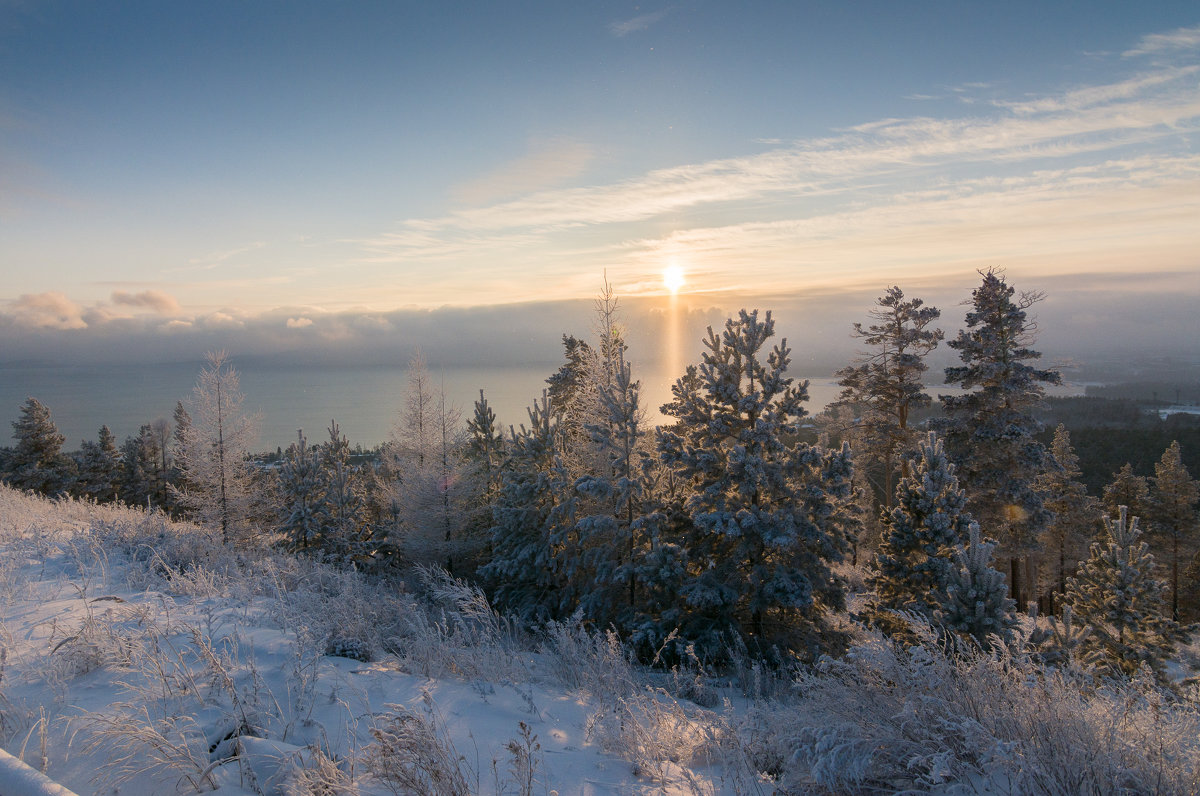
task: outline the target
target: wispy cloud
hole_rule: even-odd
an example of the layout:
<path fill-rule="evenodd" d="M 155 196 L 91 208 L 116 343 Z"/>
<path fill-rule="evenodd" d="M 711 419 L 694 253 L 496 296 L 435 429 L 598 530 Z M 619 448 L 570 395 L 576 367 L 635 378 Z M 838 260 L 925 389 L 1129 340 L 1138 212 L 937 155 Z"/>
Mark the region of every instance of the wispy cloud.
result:
<path fill-rule="evenodd" d="M 667 8 L 655 12 L 639 15 L 627 20 L 614 22 L 609 25 L 609 31 L 618 37 L 624 37 L 630 34 L 647 30 L 666 16 L 671 9 Z"/>
<path fill-rule="evenodd" d="M 1123 53 L 1123 57 L 1131 57 L 1178 52 L 1179 51 L 1200 49 L 1200 26 L 1180 28 L 1172 32 L 1146 35 L 1140 40 L 1137 46 Z"/>
<path fill-rule="evenodd" d="M 726 287 L 775 273 L 770 263 L 805 262 L 817 274 L 823 257 L 831 278 L 846 275 L 848 259 L 835 252 L 853 252 L 861 261 L 961 268 L 972 256 L 1019 257 L 1037 250 L 1060 251 L 1048 211 L 1064 213 L 1062 240 L 1077 248 L 1071 258 L 1102 257 L 1120 247 L 1096 242 L 1117 229 L 1146 246 L 1146 228 L 1163 231 L 1165 251 L 1197 237 L 1178 208 L 1194 209 L 1200 182 L 1192 152 L 1200 125 L 1200 66 L 1154 67 L 1105 83 L 973 107 L 979 112 L 945 119 L 922 116 L 873 120 L 824 138 L 807 139 L 748 155 L 656 169 L 620 181 L 531 192 L 512 199 L 463 208 L 438 217 L 409 219 L 390 231 L 359 242 L 366 261 L 381 269 L 393 263 L 430 278 L 429 295 L 457 295 L 465 304 L 485 300 L 486 290 L 511 293 L 513 285 L 490 282 L 491 265 L 498 256 L 522 258 L 533 291 L 568 291 L 578 275 L 606 270 L 630 286 L 658 284 L 650 275 L 669 257 L 681 258 L 713 278 L 688 278 L 693 287 Z M 452 263 L 458 288 L 439 276 L 439 263 Z M 1109 215 L 1124 206 L 1132 215 L 1115 221 Z M 462 291 L 464 281 L 479 289 Z"/>

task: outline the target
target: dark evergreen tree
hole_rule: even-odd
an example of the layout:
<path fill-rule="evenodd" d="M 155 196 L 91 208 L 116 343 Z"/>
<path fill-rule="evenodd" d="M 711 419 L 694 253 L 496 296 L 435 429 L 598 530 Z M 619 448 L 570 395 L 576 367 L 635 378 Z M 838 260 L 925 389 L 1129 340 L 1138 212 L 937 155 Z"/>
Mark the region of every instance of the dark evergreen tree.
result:
<path fill-rule="evenodd" d="M 887 630 L 903 627 L 888 613 L 892 611 L 912 612 L 932 621 L 935 611 L 944 604 L 956 568 L 955 549 L 967 539 L 971 518 L 966 509 L 966 496 L 945 453 L 942 441 L 928 432 L 910 465 L 909 472 L 898 483 L 895 506 L 883 515 L 883 538 L 871 564 L 867 584 L 875 592 L 869 611 L 873 622 Z"/>
<path fill-rule="evenodd" d="M 111 502 L 118 499 L 118 488 L 121 477 L 121 457 L 113 436 L 108 426 L 104 425 L 99 429 L 97 442 L 83 441 L 76 460 L 77 472 L 75 492 L 78 496 L 101 502 Z"/>
<path fill-rule="evenodd" d="M 463 477 L 464 507 L 462 521 L 463 544 L 460 553 L 468 570 L 482 565 L 488 556 L 487 549 L 490 543 L 489 532 L 493 519 L 493 511 L 498 501 L 502 482 L 501 478 L 507 457 L 507 449 L 494 412 L 481 389 L 479 399 L 474 402 L 473 415 L 467 422 L 467 433 L 463 456 Z"/>
<path fill-rule="evenodd" d="M 851 512 L 853 470 L 848 448 L 833 452 L 797 441 L 807 395 L 807 382 L 796 384 L 785 374 L 791 355 L 785 341 L 768 352 L 763 348 L 774 333 L 772 314 L 742 311 L 727 323 L 720 337 L 710 327 L 701 366 L 692 366 L 673 387 L 674 400 L 662 408 L 676 423 L 658 432 L 658 449 L 664 465 L 673 469 L 681 484 L 680 504 L 667 510 L 683 520 L 681 547 L 685 549 L 689 568 L 680 586 L 682 634 L 709 655 L 721 655 L 733 633 L 756 654 L 767 654 L 773 647 L 813 654 L 836 634 L 825 635 L 827 614 L 844 609 L 844 583 L 829 569 L 848 549 L 848 534 L 857 530 Z"/>
<path fill-rule="evenodd" d="M 573 482 L 563 463 L 556 414 L 546 392 L 541 401 L 528 409 L 530 425 L 511 432 L 509 444 L 511 454 L 510 465 L 503 471 L 500 494 L 494 509 L 494 524 L 491 530 L 492 560 L 481 569 L 481 575 L 490 583 L 497 602 L 507 609 L 527 618 L 557 618 L 572 613 L 578 592 L 561 576 L 560 565 L 573 552 L 575 523 Z"/>
<path fill-rule="evenodd" d="M 580 519 L 578 525 L 583 547 L 582 566 L 593 586 L 584 593 L 581 606 L 587 615 L 605 624 L 614 623 L 621 627 L 629 627 L 638 611 L 639 570 L 649 551 L 644 519 L 652 489 L 645 447 L 647 434 L 639 405 L 640 383 L 632 379 L 630 364 L 624 361 L 623 352 L 617 352 L 617 370 L 609 384 L 600 384 L 599 397 L 603 415 L 586 427 L 602 458 L 601 466 L 594 472 L 581 477 L 574 482 L 578 492 L 590 498 L 590 513 Z"/>
<path fill-rule="evenodd" d="M 920 298 L 905 300 L 902 289 L 892 286 L 876 302 L 876 308 L 868 313 L 875 322 L 866 328 L 855 322 L 853 336 L 862 339 L 869 350 L 860 355 L 855 364 L 838 371 L 839 384 L 844 388 L 839 399 L 854 406 L 859 413 L 857 428 L 859 440 L 855 442 L 856 466 L 862 470 L 869 460 L 882 476 L 883 504 L 889 508 L 893 505 L 895 473 L 917 442 L 917 433 L 909 427 L 910 412 L 932 404 L 922 382 L 927 366 L 924 359 L 944 336 L 942 330 L 930 327 L 941 315 L 937 308 L 925 306 Z"/>
<path fill-rule="evenodd" d="M 1005 643 L 1012 641 L 1014 629 L 1017 625 L 1014 600 L 1008 597 L 1008 590 L 1004 575 L 992 566 L 992 555 L 996 543 L 983 539 L 977 523 L 971 522 L 967 540 L 958 544 L 954 551 L 955 566 L 951 571 L 951 581 L 947 588 L 945 601 L 935 612 L 935 623 L 943 630 L 971 639 L 982 647 L 992 646 L 993 638 Z"/>
<path fill-rule="evenodd" d="M 1183 463 L 1179 444 L 1176 440 L 1164 452 L 1160 461 L 1155 466 L 1155 476 L 1152 480 L 1150 504 L 1151 543 L 1161 552 L 1157 557 L 1169 567 L 1169 580 L 1171 595 L 1171 617 L 1178 622 L 1180 615 L 1180 567 L 1195 554 L 1198 545 L 1197 532 L 1198 523 L 1197 503 L 1200 498 L 1200 486 L 1192 477 Z"/>
<path fill-rule="evenodd" d="M 324 551 L 335 560 L 365 562 L 373 551 L 374 528 L 369 519 L 369 514 L 360 473 L 345 461 L 337 458 L 323 458 L 322 462 L 324 486 L 323 505 L 325 524 L 321 538 Z"/>
<path fill-rule="evenodd" d="M 1053 517 L 1043 533 L 1042 544 L 1052 567 L 1052 582 L 1049 591 L 1048 613 L 1055 614 L 1066 588 L 1066 579 L 1086 552 L 1086 544 L 1099 530 L 1102 513 L 1099 501 L 1087 494 L 1087 488 L 1079 481 L 1081 470 L 1066 427 L 1060 424 L 1056 429 L 1051 448 L 1052 459 L 1035 483 L 1035 487 L 1043 497 L 1045 507 L 1052 512 Z"/>
<path fill-rule="evenodd" d="M 1069 579 L 1066 598 L 1080 620 L 1091 625 L 1093 630 L 1086 645 L 1093 658 L 1117 673 L 1132 675 L 1145 663 L 1162 679 L 1165 664 L 1184 634 L 1177 623 L 1163 615 L 1165 584 L 1154 576 L 1155 562 L 1147 544 L 1140 539 L 1141 534 L 1136 517 L 1129 518 L 1126 507 L 1121 506 L 1117 520 L 1105 519 L 1107 540 L 1091 544 L 1090 558 L 1083 563 L 1076 577 Z"/>
<path fill-rule="evenodd" d="M 321 463 L 317 450 L 310 448 L 302 432 L 298 431 L 298 440 L 287 448 L 277 476 L 277 486 L 280 498 L 278 531 L 284 535 L 290 549 L 303 552 L 315 552 L 323 547 L 326 518 L 325 505 L 326 490 Z"/>
<path fill-rule="evenodd" d="M 55 426 L 49 409 L 36 398 L 29 397 L 21 407 L 19 419 L 12 422 L 13 437 L 16 442 L 7 459 L 4 481 L 18 490 L 29 490 L 45 495 L 56 495 L 65 491 L 73 478 L 73 462 L 61 451 L 65 439 Z"/>
<path fill-rule="evenodd" d="M 1126 506 L 1130 516 L 1145 517 L 1150 507 L 1150 492 L 1147 478 L 1135 474 L 1131 463 L 1125 463 L 1118 472 L 1113 474 L 1113 480 L 1103 488 L 1103 508 L 1111 516 L 1117 516 L 1121 506 Z"/>
<path fill-rule="evenodd" d="M 976 519 L 999 536 L 1004 554 L 1010 558 L 1013 595 L 1019 602 L 1028 596 L 1024 583 L 1033 586 L 1032 572 L 1021 573 L 1051 517 L 1033 483 L 1044 467 L 1047 452 L 1035 436 L 1042 428 L 1033 411 L 1043 403 L 1043 384 L 1060 384 L 1061 378 L 1057 371 L 1037 369 L 1026 363 L 1040 358 L 1040 353 L 1030 348 L 1036 327 L 1025 311 L 1043 297 L 1038 293 L 1024 293 L 1014 300 L 1014 290 L 994 268 L 983 272 L 983 282 L 972 294 L 973 309 L 966 315 L 966 327 L 948 345 L 958 351 L 964 365 L 945 368 L 945 382 L 962 386 L 963 395 L 941 395 L 945 418 L 936 426 L 944 432 L 947 450 L 958 467 L 958 475 L 968 495 L 968 506 Z"/>

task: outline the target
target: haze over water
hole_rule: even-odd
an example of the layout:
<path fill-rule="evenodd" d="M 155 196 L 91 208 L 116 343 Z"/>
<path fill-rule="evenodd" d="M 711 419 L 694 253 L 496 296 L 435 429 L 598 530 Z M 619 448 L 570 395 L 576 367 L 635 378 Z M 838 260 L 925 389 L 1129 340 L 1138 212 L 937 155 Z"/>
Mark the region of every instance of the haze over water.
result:
<path fill-rule="evenodd" d="M 158 417 L 170 419 L 177 401 L 190 399 L 200 364 L 131 366 L 0 366 L 0 445 L 11 445 L 11 426 L 26 398 L 33 395 L 49 407 L 68 450 L 76 450 L 83 439 L 95 440 L 100 426 L 107 424 L 119 441 Z M 331 418 L 336 420 L 351 444 L 369 448 L 386 440 L 404 405 L 407 370 L 402 367 L 372 366 L 306 366 L 302 368 L 257 365 L 238 368 L 246 410 L 262 413 L 257 450 L 272 450 L 295 442 L 297 429 L 303 429 L 309 441 L 323 441 Z M 442 378 L 448 402 L 462 410 L 464 427 L 482 388 L 502 428 L 527 422 L 526 408 L 541 395 L 546 379 L 558 365 L 429 368 L 435 382 Z M 642 381 L 642 403 L 652 424 L 664 422 L 658 408 L 670 398 L 670 382 L 660 370 L 640 368 L 634 363 L 634 376 Z M 836 398 L 840 389 L 830 376 L 810 377 L 808 411 L 815 414 Z M 1053 394 L 1073 394 L 1081 391 L 1074 385 L 1065 385 Z M 937 384 L 929 389 L 932 396 L 949 389 Z"/>

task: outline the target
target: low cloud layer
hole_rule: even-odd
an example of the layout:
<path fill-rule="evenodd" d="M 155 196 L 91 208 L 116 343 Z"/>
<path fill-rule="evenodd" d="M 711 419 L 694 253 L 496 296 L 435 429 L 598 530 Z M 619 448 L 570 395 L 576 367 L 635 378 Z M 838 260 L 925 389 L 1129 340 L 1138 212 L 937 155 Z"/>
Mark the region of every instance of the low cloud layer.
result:
<path fill-rule="evenodd" d="M 6 342 L 0 353 L 0 364 L 170 363 L 198 361 L 207 350 L 225 349 L 237 358 L 259 359 L 302 367 L 307 364 L 403 364 L 420 347 L 430 361 L 449 366 L 551 366 L 561 359 L 561 334 L 592 337 L 592 302 L 583 300 L 427 310 L 326 312 L 314 307 L 284 307 L 254 316 L 230 309 L 189 317 L 165 317 L 154 312 L 121 317 L 105 313 L 102 307 L 84 308 L 58 293 L 24 297 L 0 312 L 0 333 Z M 1113 357 L 1165 356 L 1196 357 L 1195 340 L 1200 338 L 1200 319 L 1191 296 L 1178 289 L 1176 273 L 1164 272 L 1112 276 L 1100 272 L 1040 278 L 1010 271 L 1008 280 L 1019 290 L 1042 290 L 1047 297 L 1034 308 L 1040 327 L 1040 346 L 1050 358 L 1096 363 Z M 849 335 L 853 322 L 862 321 L 886 282 L 850 290 L 681 296 L 675 315 L 663 299 L 623 299 L 622 314 L 632 355 L 641 361 L 666 362 L 665 340 L 674 332 L 682 345 L 681 364 L 699 361 L 705 326 L 718 326 L 741 306 L 773 310 L 780 336 L 788 337 L 797 365 L 805 372 L 827 373 L 847 363 L 858 345 Z M 963 272 L 952 280 L 900 282 L 906 292 L 942 309 L 942 326 L 952 335 L 962 324 L 965 302 L 979 279 L 975 272 Z"/>

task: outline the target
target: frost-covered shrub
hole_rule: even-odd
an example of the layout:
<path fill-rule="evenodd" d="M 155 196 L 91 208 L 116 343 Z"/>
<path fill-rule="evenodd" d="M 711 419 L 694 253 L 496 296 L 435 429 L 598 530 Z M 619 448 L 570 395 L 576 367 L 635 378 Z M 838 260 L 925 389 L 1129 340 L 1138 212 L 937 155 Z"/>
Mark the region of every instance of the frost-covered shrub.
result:
<path fill-rule="evenodd" d="M 425 796 L 472 796 L 464 761 L 454 747 L 439 716 L 433 708 L 431 698 L 427 692 L 424 696 L 424 711 L 396 705 L 390 706 L 389 712 L 381 717 L 370 731 L 374 741 L 364 752 L 365 763 L 369 771 L 393 793 L 399 796 L 418 794 Z"/>
<path fill-rule="evenodd" d="M 881 793 L 940 788 L 968 782 L 979 792 L 1044 793 L 1194 793 L 1200 785 L 1200 713 L 1194 703 L 1181 701 L 1146 677 L 1096 688 L 1070 673 L 1037 665 L 1031 658 L 1004 648 L 989 654 L 963 645 L 948 655 L 937 645 L 935 632 L 915 619 L 911 629 L 924 643 L 907 648 L 879 637 L 856 646 L 841 660 L 826 659 L 796 681 L 800 697 L 785 732 L 794 749 L 795 767 L 787 775 L 788 782 L 810 781 L 840 793 Z"/>
<path fill-rule="evenodd" d="M 450 674 L 466 679 L 483 678 L 492 681 L 513 681 L 527 677 L 529 673 L 520 653 L 522 646 L 522 633 L 514 622 L 495 611 L 480 588 L 453 577 L 438 567 L 417 569 L 422 582 L 421 593 L 427 600 L 406 610 L 396 635 L 388 640 L 388 651 L 396 655 L 404 669 L 427 676 Z"/>

